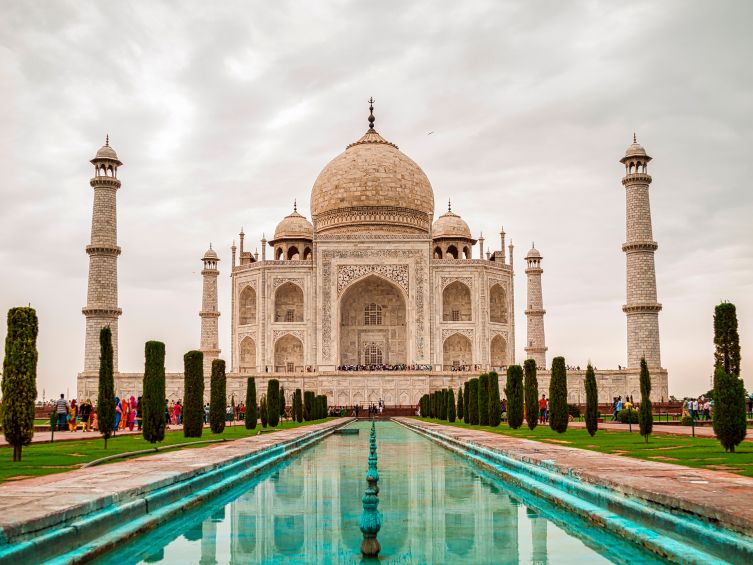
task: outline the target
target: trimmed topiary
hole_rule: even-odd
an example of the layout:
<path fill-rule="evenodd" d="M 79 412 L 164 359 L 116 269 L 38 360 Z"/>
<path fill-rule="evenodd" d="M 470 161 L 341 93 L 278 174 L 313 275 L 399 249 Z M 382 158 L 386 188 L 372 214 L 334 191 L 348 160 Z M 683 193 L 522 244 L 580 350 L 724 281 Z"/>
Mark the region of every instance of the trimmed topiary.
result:
<path fill-rule="evenodd" d="M 449 389 L 447 396 L 447 410 L 448 418 L 447 418 L 449 422 L 456 422 L 456 412 L 454 392 L 452 389 Z"/>
<path fill-rule="evenodd" d="M 38 322 L 35 310 L 29 307 L 11 308 L 8 312 L 2 382 L 2 426 L 5 437 L 9 445 L 13 446 L 13 462 L 22 461 L 22 447 L 31 443 L 34 431 L 34 419 L 36 395 L 36 372 L 38 356 L 36 341 L 38 333 Z"/>
<path fill-rule="evenodd" d="M 310 421 L 315 419 L 313 414 L 315 398 L 315 395 L 313 391 L 305 391 L 303 398 L 303 417 L 305 421 Z"/>
<path fill-rule="evenodd" d="M 484 372 L 478 379 L 478 424 L 484 426 L 489 425 L 489 399 L 488 378 L 488 374 Z"/>
<path fill-rule="evenodd" d="M 104 440 L 104 448 L 107 449 L 107 440 L 112 436 L 115 426 L 115 401 L 113 367 L 113 359 L 112 336 L 110 326 L 106 326 L 100 329 L 100 352 L 99 385 L 97 405 L 96 409 L 98 425 L 98 429 Z"/>
<path fill-rule="evenodd" d="M 472 425 L 479 425 L 479 378 L 473 378 L 468 382 L 469 388 L 468 392 L 469 400 L 468 412 L 469 414 L 469 423 Z"/>
<path fill-rule="evenodd" d="M 470 400 L 469 387 L 469 381 L 466 381 L 463 386 L 463 400 L 464 404 L 463 409 L 464 423 L 470 423 L 470 419 L 469 404 Z"/>
<path fill-rule="evenodd" d="M 499 379 L 496 371 L 490 371 L 488 375 L 489 403 L 489 425 L 495 427 L 500 425 L 501 421 L 501 408 L 499 384 Z"/>
<path fill-rule="evenodd" d="M 165 377 L 165 344 L 158 341 L 147 341 L 145 345 L 145 368 L 143 382 L 142 409 L 142 432 L 145 440 L 154 443 L 164 440 L 166 424 L 165 415 L 165 400 L 166 396 Z"/>
<path fill-rule="evenodd" d="M 568 424 L 567 389 L 567 376 L 565 360 L 562 356 L 553 358 L 549 395 L 549 421 L 551 429 L 559 433 L 563 433 L 567 430 Z"/>
<path fill-rule="evenodd" d="M 260 413 L 260 419 L 262 428 L 266 428 L 268 423 L 268 413 L 267 400 L 265 394 L 261 398 L 259 403 L 260 407 L 259 411 Z"/>
<path fill-rule="evenodd" d="M 257 411 L 256 390 L 255 377 L 249 377 L 247 381 L 246 402 L 245 401 L 246 406 L 245 425 L 246 429 L 255 429 L 257 425 L 258 415 Z"/>
<path fill-rule="evenodd" d="M 267 402 L 267 415 L 268 425 L 271 427 L 276 427 L 279 422 L 280 393 L 279 382 L 277 379 L 269 379 L 267 387 L 267 392 L 266 396 Z"/>
<path fill-rule="evenodd" d="M 740 369 L 741 355 L 740 351 L 737 316 L 735 304 L 724 302 L 715 307 L 714 322 L 715 364 L 722 367 L 724 371 L 736 377 L 740 376 Z"/>
<path fill-rule="evenodd" d="M 203 352 L 194 350 L 187 352 L 184 356 L 184 387 L 183 418 L 183 427 L 184 437 L 202 437 L 204 418 L 203 401 L 204 387 L 203 364 Z"/>
<path fill-rule="evenodd" d="M 742 380 L 734 375 L 726 372 L 721 365 L 716 368 L 714 376 L 714 394 L 713 427 L 715 434 L 726 451 L 734 452 L 737 445 L 746 437 L 747 427 L 745 407 L 745 392 Z"/>
<path fill-rule="evenodd" d="M 524 385 L 525 407 L 526 414 L 525 419 L 530 430 L 533 430 L 537 426 L 540 412 L 538 401 L 538 392 L 537 369 L 535 360 L 531 359 L 526 359 L 523 366 L 524 374 Z"/>
<path fill-rule="evenodd" d="M 587 430 L 590 435 L 594 436 L 598 428 L 598 394 L 595 373 L 590 362 L 587 367 L 585 378 L 586 408 L 585 421 Z"/>
<path fill-rule="evenodd" d="M 522 425 L 523 421 L 523 406 L 524 402 L 523 395 L 523 368 L 519 365 L 510 365 L 507 370 L 507 380 L 505 390 L 507 401 L 507 405 L 508 423 L 511 428 L 516 429 Z"/>
<path fill-rule="evenodd" d="M 226 386 L 225 361 L 220 359 L 213 359 L 211 367 L 210 390 L 209 423 L 211 431 L 216 434 L 223 432 L 225 427 L 226 413 Z"/>
<path fill-rule="evenodd" d="M 650 375 L 645 358 L 641 359 L 640 379 L 641 401 L 639 412 L 639 424 L 640 434 L 644 437 L 646 442 L 648 442 L 648 436 L 652 433 L 653 421 L 652 404 L 650 399 L 651 383 Z"/>
<path fill-rule="evenodd" d="M 458 391 L 457 402 L 457 413 L 456 411 L 457 420 L 462 421 L 464 418 L 464 406 L 463 387 L 459 387 Z"/>

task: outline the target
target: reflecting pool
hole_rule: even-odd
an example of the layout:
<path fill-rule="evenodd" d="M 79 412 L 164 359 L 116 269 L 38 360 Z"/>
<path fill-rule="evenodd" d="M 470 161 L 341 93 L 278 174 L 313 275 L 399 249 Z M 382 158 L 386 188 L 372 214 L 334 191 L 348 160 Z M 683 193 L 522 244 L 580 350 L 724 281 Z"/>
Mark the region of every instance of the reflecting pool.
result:
<path fill-rule="evenodd" d="M 392 422 L 378 422 L 377 430 L 380 482 L 380 510 L 383 514 L 383 525 L 378 537 L 382 547 L 379 561 L 386 563 L 537 563 L 658 563 L 653 556 L 517 488 L 419 435 Z M 360 563 L 360 532 L 358 526 L 367 465 L 369 424 L 364 422 L 351 425 L 360 429 L 360 435 L 333 435 L 292 459 L 264 473 L 239 488 L 107 554 L 97 563 L 163 563 L 236 564 L 259 563 Z"/>

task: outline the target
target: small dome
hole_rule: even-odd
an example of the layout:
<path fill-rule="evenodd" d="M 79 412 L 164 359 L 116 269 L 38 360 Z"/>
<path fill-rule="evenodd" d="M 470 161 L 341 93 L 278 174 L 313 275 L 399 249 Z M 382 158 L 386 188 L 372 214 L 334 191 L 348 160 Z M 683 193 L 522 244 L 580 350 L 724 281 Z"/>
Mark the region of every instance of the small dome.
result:
<path fill-rule="evenodd" d="M 461 217 L 450 210 L 438 218 L 434 223 L 432 227 L 432 239 L 445 238 L 455 238 L 472 239 L 471 233 L 468 225 Z"/>
<path fill-rule="evenodd" d="M 641 145 L 634 141 L 626 150 L 625 157 L 642 156 L 647 156 L 645 149 Z"/>
<path fill-rule="evenodd" d="M 219 261 L 219 258 L 216 252 L 212 249 L 211 244 L 210 247 L 205 253 L 202 259 L 205 260 L 212 260 Z"/>
<path fill-rule="evenodd" d="M 309 240 L 313 239 L 313 225 L 303 216 L 295 210 L 283 219 L 276 227 L 274 236 L 274 240 L 287 239 L 304 239 Z"/>
<path fill-rule="evenodd" d="M 527 259 L 542 258 L 541 254 L 532 243 L 532 247 L 528 252 L 525 258 Z"/>
<path fill-rule="evenodd" d="M 104 145 L 98 150 L 96 154 L 96 158 L 101 159 L 107 159 L 118 160 L 117 155 L 113 148 L 108 145 Z"/>

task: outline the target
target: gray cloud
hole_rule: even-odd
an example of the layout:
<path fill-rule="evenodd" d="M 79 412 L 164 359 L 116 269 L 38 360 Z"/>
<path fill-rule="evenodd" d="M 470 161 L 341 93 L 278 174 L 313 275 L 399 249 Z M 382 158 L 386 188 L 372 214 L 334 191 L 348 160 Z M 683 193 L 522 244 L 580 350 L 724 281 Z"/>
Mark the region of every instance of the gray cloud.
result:
<path fill-rule="evenodd" d="M 516 302 L 522 305 L 525 291 L 522 258 L 533 239 L 543 254 L 547 339 L 551 354 L 564 354 L 574 364 L 618 365 L 625 361 L 624 276 L 624 198 L 619 160 L 634 130 L 653 158 L 652 203 L 657 254 L 663 356 L 673 394 L 705 392 L 712 363 L 711 320 L 714 305 L 724 298 L 738 304 L 745 373 L 750 369 L 753 298 L 753 204 L 748 187 L 753 146 L 753 71 L 748 63 L 753 41 L 747 29 L 753 10 L 749 3 L 665 2 L 475 2 L 471 3 L 381 2 L 378 6 L 346 1 L 306 3 L 99 2 L 7 3 L 0 24 L 0 172 L 0 262 L 0 310 L 32 302 L 41 316 L 39 386 L 49 395 L 74 384 L 82 365 L 87 263 L 85 252 L 91 215 L 90 159 L 108 132 L 124 164 L 119 198 L 121 337 L 121 369 L 141 370 L 144 340 L 158 338 L 167 341 L 169 369 L 179 370 L 181 354 L 199 342 L 200 257 L 211 240 L 221 253 L 221 347 L 229 352 L 229 246 L 242 225 L 253 250 L 298 198 L 299 209 L 307 213 L 310 188 L 320 169 L 366 128 L 365 98 L 376 97 L 377 128 L 423 167 L 434 185 L 438 214 L 451 196 L 454 209 L 496 249 L 502 224 L 517 246 Z M 522 355 L 525 318 L 518 307 L 518 356 Z"/>

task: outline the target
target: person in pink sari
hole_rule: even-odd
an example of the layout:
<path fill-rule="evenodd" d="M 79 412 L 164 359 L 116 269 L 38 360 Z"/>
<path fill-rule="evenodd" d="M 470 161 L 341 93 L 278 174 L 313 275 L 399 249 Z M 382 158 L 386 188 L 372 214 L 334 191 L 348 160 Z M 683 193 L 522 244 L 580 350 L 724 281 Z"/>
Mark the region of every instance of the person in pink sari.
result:
<path fill-rule="evenodd" d="M 129 400 L 130 405 L 130 409 L 128 413 L 128 427 L 130 431 L 133 431 L 135 423 L 136 415 L 137 403 L 135 397 L 132 395 Z"/>

